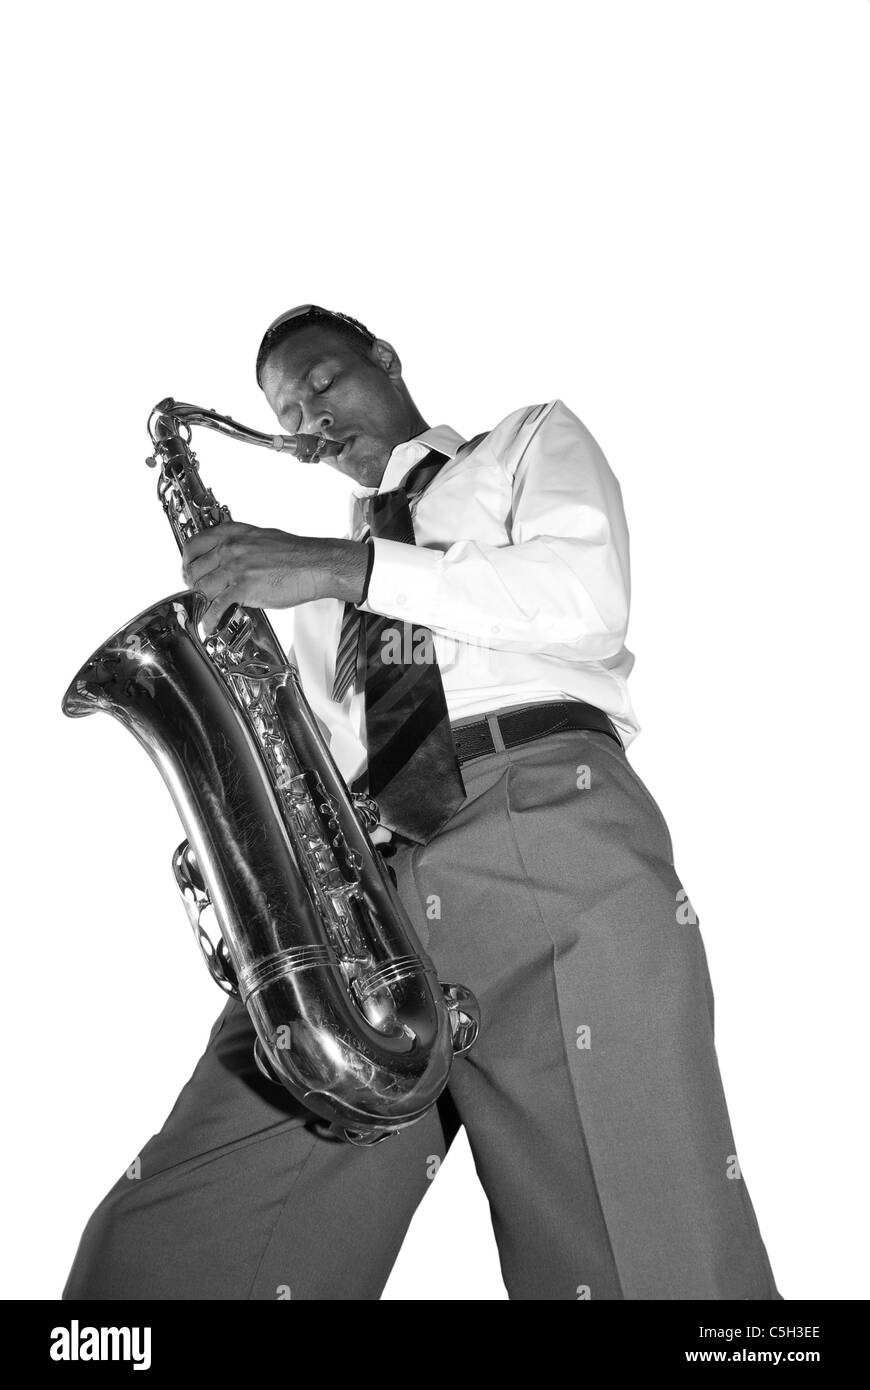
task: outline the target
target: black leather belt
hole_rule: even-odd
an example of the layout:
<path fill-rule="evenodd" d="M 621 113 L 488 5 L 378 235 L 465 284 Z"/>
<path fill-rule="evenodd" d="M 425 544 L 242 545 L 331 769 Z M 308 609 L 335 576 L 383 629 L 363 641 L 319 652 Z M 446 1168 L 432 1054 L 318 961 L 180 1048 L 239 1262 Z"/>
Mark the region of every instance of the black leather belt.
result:
<path fill-rule="evenodd" d="M 537 703 L 483 716 L 472 722 L 451 727 L 460 764 L 476 757 L 514 747 L 566 730 L 591 730 L 605 733 L 623 747 L 622 740 L 608 716 L 599 708 L 580 700 Z"/>

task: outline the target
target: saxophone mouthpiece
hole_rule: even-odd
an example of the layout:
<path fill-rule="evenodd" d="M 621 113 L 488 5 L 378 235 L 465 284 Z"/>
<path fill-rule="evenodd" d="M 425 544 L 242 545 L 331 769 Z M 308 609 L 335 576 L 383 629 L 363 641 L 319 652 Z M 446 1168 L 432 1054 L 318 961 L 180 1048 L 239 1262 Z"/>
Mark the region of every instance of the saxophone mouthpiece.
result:
<path fill-rule="evenodd" d="M 343 442 L 328 439 L 321 435 L 297 434 L 293 436 L 275 436 L 275 448 L 280 450 L 289 446 L 294 455 L 301 461 L 307 463 L 317 463 L 322 457 L 338 455 L 343 446 Z"/>

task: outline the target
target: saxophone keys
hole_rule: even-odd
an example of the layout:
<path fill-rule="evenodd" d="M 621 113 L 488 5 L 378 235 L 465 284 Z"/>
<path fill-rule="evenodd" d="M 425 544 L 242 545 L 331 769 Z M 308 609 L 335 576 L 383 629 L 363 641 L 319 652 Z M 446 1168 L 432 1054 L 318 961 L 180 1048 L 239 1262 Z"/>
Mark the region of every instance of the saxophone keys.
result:
<path fill-rule="evenodd" d="M 466 987 L 462 985 L 439 982 L 447 1009 L 452 1033 L 454 1055 L 460 1055 L 468 1050 L 475 1042 L 479 1034 L 481 1017 L 479 1004 L 475 995 Z"/>
<path fill-rule="evenodd" d="M 173 853 L 172 865 L 174 875 L 193 933 L 210 974 L 214 980 L 225 993 L 238 997 L 239 993 L 236 975 L 229 956 L 224 939 L 220 935 L 216 944 L 212 942 L 201 921 L 203 914 L 212 904 L 193 849 L 185 838 Z"/>

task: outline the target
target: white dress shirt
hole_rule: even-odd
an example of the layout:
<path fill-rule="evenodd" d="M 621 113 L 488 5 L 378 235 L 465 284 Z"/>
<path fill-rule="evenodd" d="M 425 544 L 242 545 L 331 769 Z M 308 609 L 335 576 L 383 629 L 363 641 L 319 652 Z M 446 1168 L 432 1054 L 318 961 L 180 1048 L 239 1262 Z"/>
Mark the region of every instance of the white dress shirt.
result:
<path fill-rule="evenodd" d="M 443 424 L 395 447 L 378 488 L 353 487 L 348 538 L 365 535 L 362 498 L 398 487 L 430 448 L 449 458 L 412 507 L 416 546 L 377 538 L 367 598 L 359 610 L 396 618 L 398 629 L 414 621 L 431 629 L 451 721 L 519 704 L 579 698 L 607 712 L 627 746 L 640 730 L 626 686 L 635 659 L 624 643 L 630 607 L 629 541 L 620 487 L 594 437 L 561 400 L 518 409 L 468 449 L 459 433 Z M 330 698 L 344 604 L 327 597 L 294 608 L 291 658 L 298 667 L 303 686 L 345 780 L 351 782 L 365 767 L 364 694 L 349 690 L 340 704 Z"/>

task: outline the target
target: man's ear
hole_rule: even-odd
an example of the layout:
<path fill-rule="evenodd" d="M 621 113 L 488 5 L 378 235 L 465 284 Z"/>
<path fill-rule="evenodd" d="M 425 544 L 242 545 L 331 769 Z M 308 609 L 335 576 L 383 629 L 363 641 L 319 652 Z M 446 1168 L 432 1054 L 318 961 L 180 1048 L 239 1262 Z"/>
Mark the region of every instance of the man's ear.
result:
<path fill-rule="evenodd" d="M 393 381 L 398 381 L 401 377 L 402 365 L 397 352 L 393 346 L 384 339 L 376 339 L 370 350 L 370 355 L 372 359 L 389 377 Z"/>

